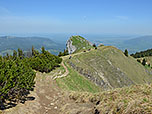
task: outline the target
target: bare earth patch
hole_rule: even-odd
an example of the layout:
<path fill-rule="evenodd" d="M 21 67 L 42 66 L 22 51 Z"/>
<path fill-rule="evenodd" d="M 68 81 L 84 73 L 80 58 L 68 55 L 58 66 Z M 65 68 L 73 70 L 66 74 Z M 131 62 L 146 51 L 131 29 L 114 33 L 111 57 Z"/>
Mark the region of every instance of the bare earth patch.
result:
<path fill-rule="evenodd" d="M 24 104 L 20 103 L 15 106 L 15 107 L 7 109 L 1 112 L 0 110 L 0 114 L 6 114 L 92 114 L 94 104 L 90 103 L 76 103 L 72 98 L 72 101 L 69 97 L 69 93 L 60 89 L 57 85 L 55 80 L 53 80 L 51 76 L 45 75 L 41 73 L 38 72 L 36 78 L 36 82 L 35 86 L 34 91 L 31 92 L 28 97 L 30 98 L 34 98 L 34 99 L 26 101 Z"/>
<path fill-rule="evenodd" d="M 29 96 L 32 97 L 36 98 L 35 99 L 30 101 L 30 100 L 25 102 L 24 104 L 19 103 L 17 106 L 9 109 L 7 109 L 2 113 L 9 114 L 48 114 L 58 114 L 60 112 L 60 108 L 66 103 L 70 100 L 65 96 L 65 91 L 63 95 L 63 92 L 58 87 L 55 82 L 55 81 L 52 80 L 50 76 L 44 76 L 43 74 L 39 73 L 37 73 L 36 80 L 36 84 L 34 89 L 35 90 L 31 92 Z"/>

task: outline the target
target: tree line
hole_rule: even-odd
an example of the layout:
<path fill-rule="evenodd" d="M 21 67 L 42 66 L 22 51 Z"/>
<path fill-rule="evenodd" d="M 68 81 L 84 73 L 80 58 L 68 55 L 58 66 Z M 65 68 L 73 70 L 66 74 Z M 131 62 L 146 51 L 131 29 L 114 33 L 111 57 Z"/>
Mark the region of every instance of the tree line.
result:
<path fill-rule="evenodd" d="M 6 56 L 0 56 L 0 104 L 5 102 L 7 100 L 11 101 L 14 100 L 19 100 L 25 97 L 29 92 L 29 91 L 33 89 L 35 83 L 34 81 L 36 74 L 33 70 L 33 69 L 41 72 L 45 72 L 47 73 L 54 69 L 56 66 L 57 68 L 62 61 L 62 60 L 60 57 L 53 55 L 47 51 L 42 46 L 41 53 L 33 48 L 32 46 L 32 50 L 29 52 L 25 54 L 21 49 L 19 49 L 16 51 L 14 50 L 12 55 L 7 54 Z"/>
<path fill-rule="evenodd" d="M 58 56 L 60 57 L 63 56 L 69 55 L 68 50 L 69 49 L 64 49 L 64 51 L 63 52 L 59 52 Z"/>
<path fill-rule="evenodd" d="M 152 56 L 152 49 L 149 49 L 145 51 L 136 52 L 135 54 L 131 54 L 131 56 L 133 56 L 135 58 L 139 58 L 143 57 Z"/>

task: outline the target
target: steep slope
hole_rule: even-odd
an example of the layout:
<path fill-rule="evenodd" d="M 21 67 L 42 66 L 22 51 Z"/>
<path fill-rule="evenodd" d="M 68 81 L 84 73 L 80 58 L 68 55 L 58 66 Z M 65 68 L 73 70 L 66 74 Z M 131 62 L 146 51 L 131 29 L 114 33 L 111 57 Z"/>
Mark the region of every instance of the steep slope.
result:
<path fill-rule="evenodd" d="M 29 48 L 30 50 L 33 45 L 36 49 L 40 50 L 39 49 L 43 46 L 48 50 L 54 54 L 58 54 L 59 51 L 63 51 L 61 50 L 65 47 L 64 46 L 54 42 L 54 41 L 51 40 L 47 38 L 39 37 L 19 37 L 3 36 L 5 37 L 0 37 L 0 54 L 12 53 L 12 50 L 18 50 L 16 49 L 20 48 L 25 51 L 29 51 Z"/>
<path fill-rule="evenodd" d="M 93 93 L 101 91 L 101 88 L 96 85 L 92 82 L 83 76 L 79 73 L 74 70 L 74 69 L 67 64 L 67 60 L 64 60 L 64 64 L 65 64 L 69 73 L 65 76 L 61 78 L 59 78 L 61 76 L 57 76 L 58 78 L 56 78 L 56 83 L 57 81 L 58 86 L 64 90 L 75 91 L 79 91 L 84 92 L 84 91 L 88 92 L 92 92 Z"/>
<path fill-rule="evenodd" d="M 88 49 L 92 48 L 92 44 L 84 38 L 80 36 L 71 36 L 73 37 L 69 37 L 71 38 L 67 41 L 66 46 L 68 50 L 69 54 L 70 54 L 82 51 L 86 49 Z"/>
<path fill-rule="evenodd" d="M 98 47 L 98 49 L 96 50 L 92 50 L 88 52 L 85 52 L 78 54 L 74 56 L 66 62 L 71 66 L 71 67 L 84 76 L 90 80 L 104 89 L 109 89 L 127 86 L 135 84 L 149 83 L 152 82 L 152 76 L 149 76 L 146 71 L 144 67 L 133 58 L 129 56 L 130 57 L 126 57 L 123 53 L 123 52 L 119 50 L 114 47 L 108 46 L 101 46 L 103 47 Z"/>

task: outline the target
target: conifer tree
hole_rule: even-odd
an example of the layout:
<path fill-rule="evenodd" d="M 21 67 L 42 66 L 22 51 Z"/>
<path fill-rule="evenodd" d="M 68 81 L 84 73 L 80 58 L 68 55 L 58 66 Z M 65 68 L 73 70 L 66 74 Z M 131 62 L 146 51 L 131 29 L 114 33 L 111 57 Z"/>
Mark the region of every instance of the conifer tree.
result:
<path fill-rule="evenodd" d="M 32 46 L 32 56 L 35 56 L 35 53 L 34 46 Z"/>
<path fill-rule="evenodd" d="M 126 48 L 124 53 L 126 57 L 127 56 L 128 58 L 128 50 Z"/>
<path fill-rule="evenodd" d="M 141 63 L 140 59 L 137 59 L 138 62 Z"/>
<path fill-rule="evenodd" d="M 61 57 L 62 56 L 62 52 L 59 52 L 58 56 Z"/>
<path fill-rule="evenodd" d="M 43 55 L 45 52 L 45 48 L 43 47 L 41 48 Z"/>
<path fill-rule="evenodd" d="M 96 44 L 93 44 L 93 46 L 96 50 L 97 48 Z"/>
<path fill-rule="evenodd" d="M 17 53 L 14 49 L 13 54 L 13 59 L 16 60 L 17 58 Z"/>
<path fill-rule="evenodd" d="M 8 61 L 10 57 L 8 53 L 6 54 L 6 58 Z"/>
<path fill-rule="evenodd" d="M 18 48 L 18 55 L 20 59 L 23 59 L 23 51 L 22 50 Z"/>
<path fill-rule="evenodd" d="M 146 63 L 146 59 L 143 59 L 142 63 L 145 67 Z"/>

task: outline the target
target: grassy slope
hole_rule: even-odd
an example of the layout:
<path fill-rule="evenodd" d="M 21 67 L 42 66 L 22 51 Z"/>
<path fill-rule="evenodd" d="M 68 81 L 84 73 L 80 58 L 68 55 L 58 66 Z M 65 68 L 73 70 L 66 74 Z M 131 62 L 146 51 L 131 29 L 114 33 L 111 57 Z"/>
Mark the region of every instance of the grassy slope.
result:
<path fill-rule="evenodd" d="M 114 88 L 117 87 L 123 87 L 124 85 L 128 85 L 129 81 L 125 80 L 124 78 L 120 76 L 119 78 L 120 78 L 121 83 L 118 83 L 117 81 L 117 77 L 118 73 L 123 72 L 125 76 L 135 84 L 141 84 L 147 82 L 152 82 L 152 77 L 149 76 L 146 72 L 144 67 L 133 58 L 129 56 L 130 57 L 126 57 L 123 53 L 123 52 L 113 47 L 109 46 L 103 46 L 99 48 L 97 49 L 99 50 L 93 50 L 89 52 L 77 55 L 73 57 L 70 61 L 71 61 L 78 66 L 79 66 L 82 68 L 84 68 L 90 71 L 95 75 L 93 76 L 100 76 L 95 74 L 100 73 L 104 74 L 104 77 L 106 77 L 110 83 Z M 110 64 L 111 62 L 111 66 Z"/>
<path fill-rule="evenodd" d="M 106 114 L 152 114 L 152 85 L 144 84 L 146 85 L 139 85 L 128 87 L 126 87 L 109 91 L 105 91 L 100 93 L 94 93 L 96 94 L 90 93 L 86 93 L 70 92 L 72 93 L 68 96 L 72 99 L 78 103 L 91 103 L 89 102 L 96 104 L 98 101 L 99 103 L 100 104 L 96 105 L 96 109 L 101 113 Z M 84 108 L 83 110 L 85 110 Z"/>
<path fill-rule="evenodd" d="M 147 59 L 150 63 L 152 66 L 152 56 L 150 57 L 146 57 Z"/>
<path fill-rule="evenodd" d="M 69 74 L 69 75 L 63 78 L 56 79 L 56 81 L 59 86 L 60 87 L 67 90 L 77 91 L 81 91 L 94 92 L 98 92 L 102 90 L 97 86 L 84 77 L 80 75 L 80 74 L 75 71 L 70 67 L 66 64 L 66 62 L 63 63 L 67 66 L 67 67 L 70 73 Z"/>
<path fill-rule="evenodd" d="M 149 57 L 137 58 L 138 59 L 142 61 L 144 58 L 146 59 L 146 61 L 152 65 L 152 56 L 149 56 Z"/>
<path fill-rule="evenodd" d="M 150 82 L 148 81 L 152 82 L 152 80 L 151 80 L 152 78 L 150 78 L 149 77 L 144 68 L 144 67 L 133 58 L 129 56 L 129 57 L 124 56 L 124 54 L 119 50 L 117 50 L 118 54 L 117 52 L 114 56 L 109 56 L 110 58 L 114 63 L 117 67 L 121 68 L 121 70 L 125 72 L 130 79 L 137 84 L 145 83 L 146 82 Z"/>
<path fill-rule="evenodd" d="M 136 61 L 138 59 L 142 61 L 144 58 L 145 58 L 148 64 L 150 63 L 150 66 L 146 65 L 143 67 L 145 67 L 147 72 L 148 72 L 148 74 L 152 76 L 152 56 L 149 56 L 149 57 L 137 58 Z"/>
<path fill-rule="evenodd" d="M 86 39 L 80 36 L 73 36 L 70 38 L 72 41 L 72 45 L 73 45 L 78 49 L 74 52 L 76 52 L 82 51 L 88 49 L 93 48 Z M 82 48 L 85 47 L 85 49 Z"/>

